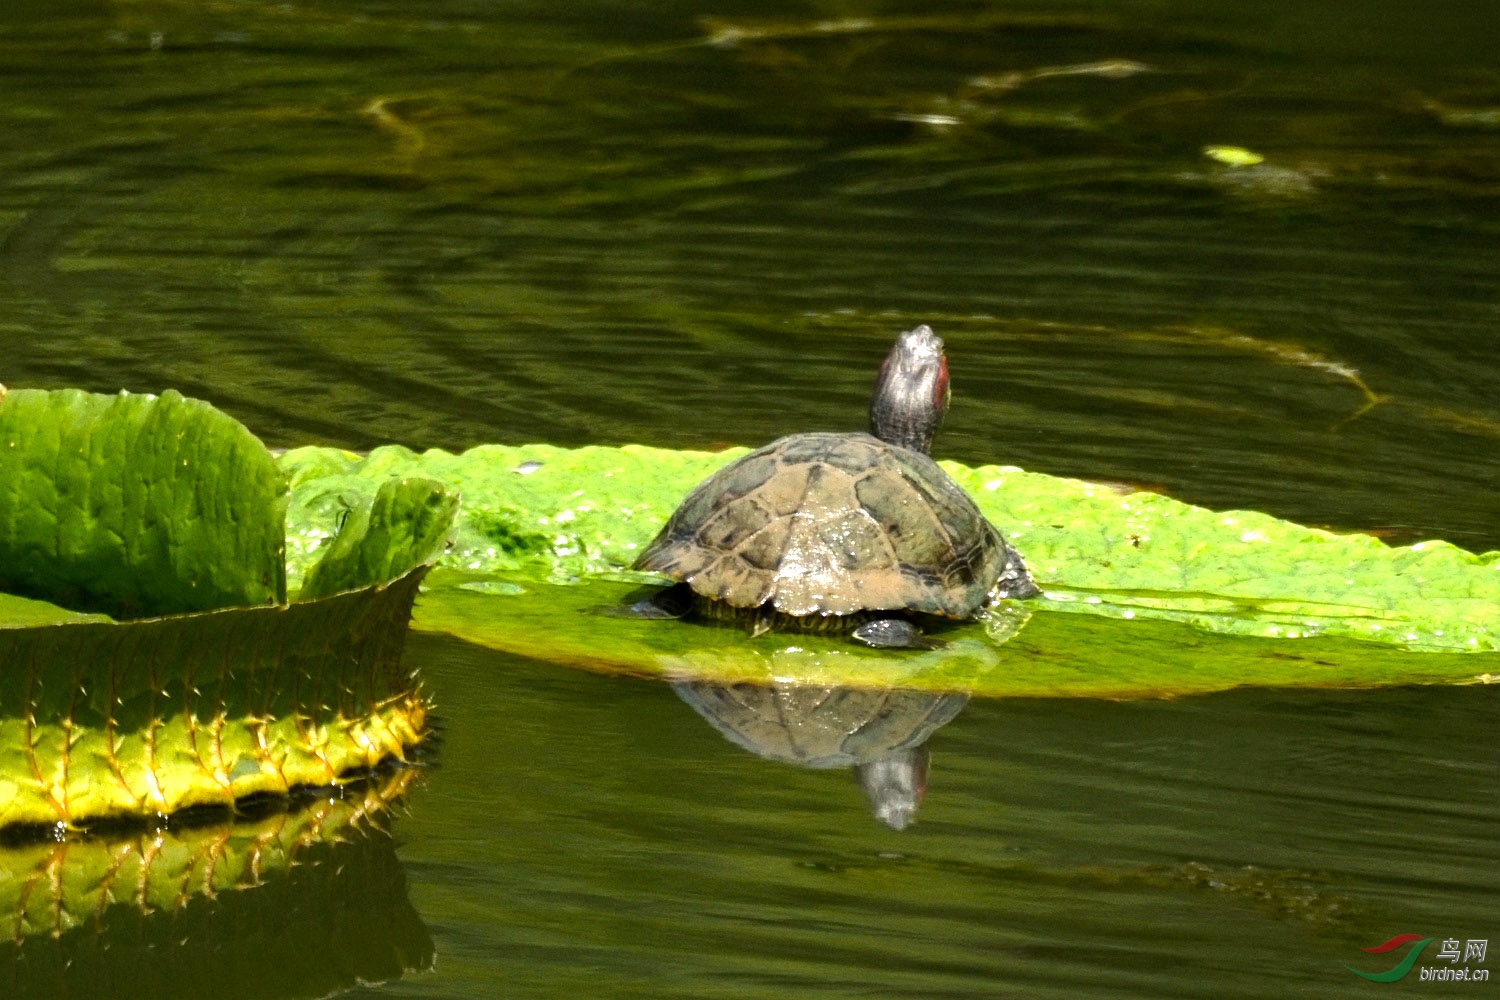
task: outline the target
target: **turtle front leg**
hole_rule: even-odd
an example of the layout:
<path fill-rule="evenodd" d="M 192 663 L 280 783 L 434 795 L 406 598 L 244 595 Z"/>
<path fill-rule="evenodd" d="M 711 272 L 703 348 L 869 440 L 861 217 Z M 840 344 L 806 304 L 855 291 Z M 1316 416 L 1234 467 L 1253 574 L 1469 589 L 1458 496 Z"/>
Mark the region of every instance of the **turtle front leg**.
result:
<path fill-rule="evenodd" d="M 888 618 L 874 620 L 861 625 L 851 633 L 854 639 L 875 648 L 939 649 L 945 644 L 925 637 L 917 626 L 904 618 Z"/>
<path fill-rule="evenodd" d="M 1006 550 L 1007 557 L 999 577 L 990 595 L 992 600 L 1013 599 L 1022 600 L 1034 597 L 1041 593 L 1019 554 L 1007 545 Z"/>

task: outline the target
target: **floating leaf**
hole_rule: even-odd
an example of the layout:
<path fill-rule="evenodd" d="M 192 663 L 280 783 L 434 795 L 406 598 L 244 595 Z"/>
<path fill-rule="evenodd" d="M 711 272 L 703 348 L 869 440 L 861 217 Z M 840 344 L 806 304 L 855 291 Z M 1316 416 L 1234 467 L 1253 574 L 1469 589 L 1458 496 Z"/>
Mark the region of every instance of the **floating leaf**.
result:
<path fill-rule="evenodd" d="M 1472 554 L 1440 540 L 1396 548 L 1366 534 L 1339 535 L 1247 511 L 1215 512 L 1151 493 L 1122 494 L 1111 487 L 996 466 L 974 468 L 942 463 L 1024 555 L 1046 594 L 1033 608 L 1109 617 L 1177 621 L 1211 632 L 1278 638 L 1332 636 L 1365 639 L 1410 650 L 1500 651 L 1500 553 Z M 534 445 L 514 448 L 483 446 L 459 455 L 381 447 L 364 460 L 345 460 L 331 483 L 350 491 L 395 475 L 429 476 L 465 493 L 454 548 L 439 565 L 517 580 L 648 579 L 627 569 L 691 486 L 744 450 L 710 454 L 638 447 L 565 449 Z M 320 478 L 304 473 L 328 462 L 321 450 L 304 449 L 287 454 L 282 461 L 298 480 L 297 493 L 321 491 Z M 289 526 L 293 535 L 327 530 L 309 518 Z M 428 628 L 431 620 L 424 609 L 415 624 Z"/>
<path fill-rule="evenodd" d="M 1241 147 L 1224 145 L 1210 145 L 1203 148 L 1204 155 L 1220 163 L 1234 167 L 1245 167 L 1257 165 L 1266 161 L 1263 155 Z"/>
<path fill-rule="evenodd" d="M 109 621 L 108 616 L 70 611 L 49 602 L 31 599 L 0 593 L 0 627 L 21 627 L 59 624 L 67 622 L 90 621 Z"/>
<path fill-rule="evenodd" d="M 286 453 L 280 461 L 294 483 L 288 525 L 291 576 L 305 572 L 320 541 L 336 533 L 343 508 L 373 494 L 380 484 L 394 477 L 428 477 L 460 490 L 465 498 L 455 526 L 454 544 L 441 563 L 479 571 L 516 570 L 560 579 L 616 571 L 633 561 L 635 547 L 649 537 L 690 487 L 733 453 L 716 454 L 671 452 L 639 447 L 565 449 L 540 444 L 516 448 L 487 445 L 456 455 L 436 449 L 419 455 L 401 446 L 379 447 L 362 459 L 329 449 L 303 448 Z"/>
<path fill-rule="evenodd" d="M 503 651 L 602 672 L 669 679 L 957 691 L 992 697 L 1157 697 L 1214 692 L 1242 686 L 1366 687 L 1391 684 L 1500 682 L 1500 654 L 1412 653 L 1388 646 L 1342 638 L 1311 638 L 1298 642 L 1212 633 L 1173 621 L 1115 621 L 1091 615 L 1046 613 L 1047 602 L 1004 602 L 980 622 L 957 625 L 939 634 L 948 645 L 932 652 L 872 650 L 837 636 L 770 632 L 756 637 L 730 626 L 610 617 L 598 611 L 634 599 L 639 588 L 627 583 L 594 580 L 578 586 L 533 581 L 520 593 L 501 596 L 474 590 L 468 573 L 438 570 L 427 584 L 414 624 Z"/>

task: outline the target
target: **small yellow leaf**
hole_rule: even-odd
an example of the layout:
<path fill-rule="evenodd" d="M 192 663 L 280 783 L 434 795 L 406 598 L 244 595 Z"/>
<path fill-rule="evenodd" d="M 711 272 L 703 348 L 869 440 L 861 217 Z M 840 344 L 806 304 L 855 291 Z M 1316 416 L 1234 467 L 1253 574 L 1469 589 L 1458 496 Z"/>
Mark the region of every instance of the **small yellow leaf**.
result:
<path fill-rule="evenodd" d="M 1217 145 L 1203 146 L 1203 154 L 1218 162 L 1235 167 L 1255 166 L 1265 161 L 1264 155 L 1237 146 Z"/>

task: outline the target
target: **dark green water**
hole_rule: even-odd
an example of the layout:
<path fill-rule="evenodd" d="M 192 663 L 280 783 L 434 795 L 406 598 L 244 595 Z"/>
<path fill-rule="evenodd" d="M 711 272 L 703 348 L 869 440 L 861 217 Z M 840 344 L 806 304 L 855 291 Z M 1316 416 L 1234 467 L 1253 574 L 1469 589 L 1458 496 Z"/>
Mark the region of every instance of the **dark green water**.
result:
<path fill-rule="evenodd" d="M 1496 920 L 1495 691 L 1491 688 L 1325 694 L 1248 692 L 1179 702 L 977 702 L 934 736 L 927 798 L 918 824 L 899 834 L 872 821 L 850 774 L 765 762 L 731 746 L 660 684 L 559 674 L 428 638 L 414 644 L 448 697 L 441 762 L 398 827 L 414 900 L 438 943 L 437 973 L 403 982 L 395 992 L 426 996 L 1202 996 L 1229 997 L 1362 995 L 1373 987 L 1342 966 L 1381 971 L 1395 962 L 1359 951 L 1403 932 L 1482 939 Z"/>
<path fill-rule="evenodd" d="M 895 330 L 926 321 L 948 340 L 956 400 L 937 451 L 957 459 L 1156 485 L 1185 500 L 1482 549 L 1499 548 L 1500 90 L 1492 9 L 1381 3 L 738 4 L 707 11 L 685 4 L 57 2 L 0 6 L 0 383 L 181 391 L 225 407 L 273 444 L 645 443 L 689 447 L 759 442 L 791 430 L 858 426 L 874 365 Z M 929 795 L 917 825 L 899 834 L 871 821 L 849 775 L 765 763 L 727 744 L 665 687 L 510 660 L 419 635 L 408 652 L 437 695 L 444 735 L 376 863 L 387 897 L 408 897 L 436 950 L 435 968 L 367 992 L 432 996 L 1329 996 L 1383 988 L 1345 972 L 1395 964 L 1359 951 L 1399 933 L 1478 940 L 1500 931 L 1496 711 L 1492 688 L 1313 694 L 1250 692 L 1170 703 L 976 703 L 934 737 Z M 349 932 L 279 965 L 263 996 L 306 995 L 390 974 Z M 213 975 L 165 949 L 156 966 L 109 965 L 107 944 L 96 967 L 119 995 L 204 995 Z M 278 927 L 245 918 L 247 930 L 213 939 L 275 956 Z M 1246 146 L 1265 162 L 1233 168 L 1203 154 L 1207 145 Z M 38 957 L 20 981 L 56 995 Z"/>

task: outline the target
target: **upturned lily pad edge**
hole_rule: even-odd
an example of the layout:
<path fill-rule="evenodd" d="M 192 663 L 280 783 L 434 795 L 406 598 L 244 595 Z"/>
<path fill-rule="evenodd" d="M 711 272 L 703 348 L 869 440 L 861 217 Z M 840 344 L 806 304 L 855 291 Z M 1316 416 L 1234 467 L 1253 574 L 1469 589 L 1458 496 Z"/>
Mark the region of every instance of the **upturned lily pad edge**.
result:
<path fill-rule="evenodd" d="M 175 456 L 141 472 L 162 451 L 161 433 L 136 433 L 119 447 L 106 449 L 103 469 L 94 468 L 100 449 L 88 440 L 95 435 L 117 447 L 116 414 L 149 427 L 156 414 L 167 413 L 169 434 L 230 441 L 220 456 L 233 471 L 246 456 L 258 460 L 259 486 L 245 492 L 273 531 L 276 590 L 270 603 L 246 602 L 120 619 L 0 592 L 0 829 L 92 830 L 100 825 L 163 822 L 166 817 L 216 809 L 234 810 L 246 799 L 281 798 L 314 787 L 330 787 L 404 761 L 425 737 L 431 698 L 400 656 L 419 584 L 449 542 L 458 496 L 438 482 L 404 476 L 379 485 L 367 504 L 346 512 L 331 543 L 313 565 L 313 585 L 288 594 L 284 583 L 286 480 L 259 439 L 230 416 L 170 391 L 161 395 L 28 390 L 0 395 L 12 424 L 25 411 L 22 430 L 38 432 L 44 460 L 49 441 L 72 464 L 65 484 L 46 482 L 46 461 L 19 465 L 11 491 L 34 483 L 63 510 L 93 504 L 74 522 L 84 533 L 56 521 L 58 536 L 86 566 L 91 516 L 109 523 L 112 474 L 129 483 L 164 468 L 166 498 L 236 491 L 202 479 L 216 475 L 214 442 L 178 462 Z M 190 517 L 215 509 L 193 500 Z"/>

